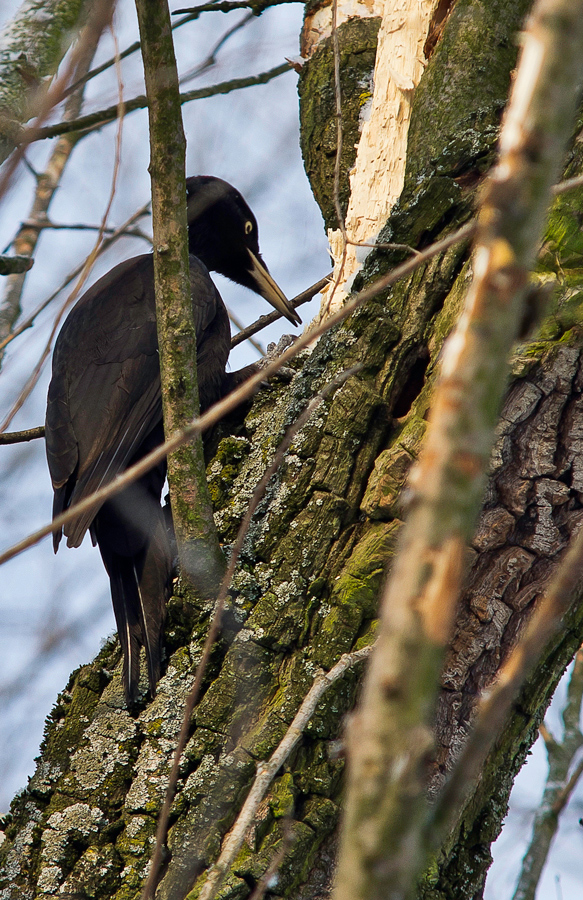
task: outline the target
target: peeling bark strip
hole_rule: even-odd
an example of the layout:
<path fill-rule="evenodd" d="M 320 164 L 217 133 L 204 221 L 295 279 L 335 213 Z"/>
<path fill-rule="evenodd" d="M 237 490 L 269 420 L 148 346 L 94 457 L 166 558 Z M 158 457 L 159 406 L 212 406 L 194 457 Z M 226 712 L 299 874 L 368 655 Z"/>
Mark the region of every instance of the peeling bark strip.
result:
<path fill-rule="evenodd" d="M 350 198 L 345 224 L 348 239 L 357 243 L 372 242 L 386 223 L 391 209 L 401 192 L 404 184 L 407 140 L 413 92 L 423 73 L 425 65 L 424 47 L 437 0 L 388 0 L 379 6 L 382 18 L 378 39 L 372 97 L 361 109 L 361 132 L 355 164 L 350 176 Z M 335 263 L 334 280 L 322 293 L 320 317 L 325 317 L 342 305 L 368 251 L 348 244 L 346 258 L 343 265 L 343 237 L 340 228 L 327 233 Z M 345 6 L 339 5 L 339 13 L 346 15 Z"/>
<path fill-rule="evenodd" d="M 409 480 L 413 495 L 410 514 L 401 539 L 401 547 L 383 595 L 378 643 L 365 682 L 362 704 L 351 721 L 348 791 L 335 900 L 369 900 L 411 897 L 431 851 L 421 829 L 428 812 L 425 788 L 425 766 L 434 743 L 432 731 L 436 693 L 445 651 L 444 640 L 457 606 L 461 568 L 451 569 L 450 555 L 461 557 L 477 516 L 497 417 L 507 377 L 507 359 L 519 328 L 528 273 L 534 263 L 555 179 L 571 132 L 583 74 L 583 0 L 538 0 L 526 27 L 518 70 L 500 140 L 500 160 L 489 179 L 481 209 L 474 263 L 474 277 L 460 321 L 446 344 L 427 437 L 422 455 Z M 437 628 L 427 596 L 439 592 L 441 629 Z M 443 817 L 439 837 L 446 837 Z"/>

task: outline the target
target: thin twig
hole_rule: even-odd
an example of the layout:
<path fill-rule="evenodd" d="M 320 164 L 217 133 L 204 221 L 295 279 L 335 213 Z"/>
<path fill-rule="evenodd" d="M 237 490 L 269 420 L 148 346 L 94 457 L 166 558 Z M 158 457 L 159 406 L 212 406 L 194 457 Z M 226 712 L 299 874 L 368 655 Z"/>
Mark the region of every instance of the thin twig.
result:
<path fill-rule="evenodd" d="M 369 248 L 379 250 L 390 250 L 405 251 L 414 255 L 421 252 L 407 244 L 388 242 L 361 242 L 352 240 L 347 237 L 346 240 L 347 244 L 352 246 Z"/>
<path fill-rule="evenodd" d="M 290 3 L 303 2 L 303 0 L 260 0 L 260 2 L 253 2 L 253 0 L 238 0 L 238 2 L 229 2 L 229 0 L 222 0 L 222 2 L 212 2 L 203 4 L 190 8 L 177 9 L 170 14 L 175 15 L 188 13 L 195 19 L 201 12 L 208 11 L 217 11 L 227 12 L 241 8 L 250 8 L 256 16 L 260 15 L 264 10 L 272 6 L 281 5 L 285 3 Z"/>
<path fill-rule="evenodd" d="M 55 223 L 47 218 L 42 220 L 26 220 L 21 223 L 24 228 L 33 229 L 38 231 L 47 230 L 101 231 L 104 234 L 110 235 L 118 232 L 120 230 L 113 227 L 109 227 L 104 228 L 100 225 L 95 225 L 84 223 Z M 133 237 L 142 239 L 152 245 L 152 237 L 138 228 L 120 231 L 120 236 Z M 29 269 L 32 264 L 29 260 Z"/>
<path fill-rule="evenodd" d="M 261 356 L 265 356 L 265 349 L 259 343 L 251 340 L 252 335 L 281 318 L 282 314 L 277 311 L 261 317 L 254 323 L 245 329 L 235 315 L 229 309 L 229 317 L 235 326 L 241 330 L 231 338 L 231 349 L 245 340 L 249 340 Z M 44 437 L 44 426 L 40 426 L 26 431 L 0 433 L 0 445 L 21 442 L 37 438 Z M 329 275 L 296 296 L 290 303 L 294 309 L 307 302 L 329 282 Z M 61 292 L 66 283 L 46 301 L 21 325 L 19 329 L 12 333 L 6 341 L 0 343 L 0 350 L 15 337 L 33 324 L 34 319 L 57 294 Z M 125 226 L 121 226 L 115 233 L 118 237 L 129 233 L 124 230 Z M 68 277 L 67 283 L 79 272 L 77 271 Z M 133 219 L 142 214 L 144 208 L 134 215 Z"/>
<path fill-rule="evenodd" d="M 15 172 L 24 155 L 29 144 L 38 139 L 37 135 L 42 131 L 42 124 L 47 118 L 55 107 L 62 101 L 69 82 L 74 76 L 86 52 L 86 43 L 93 40 L 94 31 L 102 32 L 111 20 L 113 12 L 114 0 L 100 0 L 92 5 L 90 27 L 84 28 L 79 39 L 63 69 L 62 74 L 55 78 L 43 98 L 33 124 L 21 131 L 16 148 L 5 164 L 0 179 L 0 197 L 4 196 Z"/>
<path fill-rule="evenodd" d="M 180 762 L 188 737 L 192 712 L 198 700 L 203 678 L 213 645 L 220 631 L 222 614 L 239 556 L 254 513 L 263 496 L 271 478 L 283 460 L 284 456 L 296 435 L 304 426 L 328 394 L 362 367 L 357 366 L 338 375 L 309 403 L 293 425 L 289 427 L 274 456 L 273 460 L 256 487 L 238 531 L 236 540 L 232 548 L 228 567 L 223 577 L 215 605 L 213 616 L 196 672 L 194 683 L 186 700 L 182 724 L 175 751 L 173 763 L 163 805 L 159 817 L 156 835 L 156 842 L 151 861 L 149 873 L 142 895 L 142 900 L 149 900 L 153 895 L 157 880 L 167 834 L 169 818 L 178 778 Z"/>
<path fill-rule="evenodd" d="M 16 328 L 0 343 L 0 350 L 33 325 L 38 315 L 47 308 L 54 299 L 82 272 L 85 265 L 85 261 L 70 272 L 56 290 L 46 299 Z M 100 244 L 98 255 L 102 254 L 120 238 L 126 235 L 129 227 L 136 221 L 148 212 L 150 207 L 150 201 L 148 201 L 125 222 Z"/>
<path fill-rule="evenodd" d="M 15 432 L 8 432 L 0 433 L 0 445 L 6 445 L 26 442 L 45 437 L 45 426 L 38 426 L 33 428 Z"/>
<path fill-rule="evenodd" d="M 51 153 L 43 173 L 33 172 L 36 182 L 36 187 L 29 222 L 22 223 L 11 243 L 19 257 L 29 258 L 29 265 L 19 271 L 15 270 L 6 282 L 0 307 L 0 339 L 4 339 L 12 330 L 15 323 L 21 315 L 21 298 L 26 279 L 26 271 L 30 268 L 39 237 L 40 231 L 35 225 L 40 219 L 44 220 L 76 142 L 72 136 L 62 136 L 57 142 Z M 78 57 L 75 72 L 76 77 L 87 71 L 94 57 L 102 33 L 101 22 L 94 22 L 90 17 L 81 41 L 82 51 Z M 66 102 L 63 117 L 63 121 L 69 121 L 79 116 L 83 102 L 83 90 L 77 90 Z M 24 158 L 25 164 L 30 168 L 28 161 Z"/>
<path fill-rule="evenodd" d="M 230 322 L 237 328 L 239 334 L 244 330 L 244 326 L 242 322 L 231 309 L 227 308 L 227 310 Z M 265 356 L 266 350 L 260 343 L 251 336 L 250 335 L 247 339 L 260 356 L 261 357 Z M 233 345 L 231 341 L 231 348 Z"/>
<path fill-rule="evenodd" d="M 238 333 L 231 338 L 231 348 L 233 348 L 264 328 L 282 318 L 282 313 L 275 311 L 261 317 L 246 328 L 241 329 Z M 329 283 L 333 273 L 321 279 L 291 300 L 290 304 L 295 310 L 303 304 L 308 302 L 317 294 Z"/>
<path fill-rule="evenodd" d="M 296 746 L 324 693 L 343 676 L 348 669 L 369 658 L 373 649 L 373 644 L 352 653 L 344 654 L 333 668 L 327 673 L 318 674 L 282 740 L 268 761 L 258 764 L 256 777 L 235 824 L 224 841 L 220 855 L 217 861 L 211 868 L 199 895 L 199 900 L 213 900 L 241 847 L 248 829 L 252 823 L 259 806 L 276 774 Z"/>
<path fill-rule="evenodd" d="M 577 176 L 566 180 L 565 180 L 557 184 L 553 187 L 552 192 L 555 195 L 561 195 L 571 190 L 583 187 L 583 176 Z"/>
<path fill-rule="evenodd" d="M 27 143 L 33 141 L 46 139 L 70 132 L 87 132 L 98 129 L 118 118 L 118 105 L 78 118 L 70 123 L 61 123 L 36 129 L 34 136 L 28 134 L 28 129 L 24 134 Z M 242 77 L 186 92 L 180 95 L 182 104 L 192 101 L 266 83 L 275 78 L 292 70 L 287 62 L 257 75 Z M 126 115 L 138 109 L 146 108 L 148 104 L 145 94 L 124 102 L 124 114 Z"/>
<path fill-rule="evenodd" d="M 271 0 L 271 2 L 254 3 L 247 0 L 223 0 L 223 2 L 213 2 L 205 3 L 188 10 L 174 10 L 171 15 L 186 13 L 185 17 L 172 25 L 172 31 L 199 18 L 203 12 L 221 12 L 225 13 L 244 8 L 251 8 L 255 16 L 259 15 L 265 8 L 291 2 L 301 2 L 301 0 Z M 67 96 L 88 81 L 112 67 L 115 61 L 114 56 L 90 71 L 84 77 L 79 79 L 66 90 L 64 96 Z M 120 53 L 119 60 L 123 60 L 141 49 L 141 41 L 135 41 Z"/>
<path fill-rule="evenodd" d="M 182 85 L 203 73 L 216 64 L 216 57 L 219 51 L 230 38 L 249 23 L 255 16 L 252 12 L 248 12 L 242 19 L 227 30 L 219 39 L 204 60 L 183 75 L 180 79 L 180 84 Z"/>
<path fill-rule="evenodd" d="M 537 0 L 521 43 L 521 54 L 500 137 L 499 160 L 483 192 L 472 284 L 465 299 L 464 308 L 442 354 L 439 383 L 433 399 L 431 420 L 421 453 L 408 481 L 413 500 L 383 594 L 377 649 L 367 673 L 358 712 L 352 717 L 349 730 L 349 765 L 343 830 L 334 900 L 378 900 L 387 896 L 407 898 L 429 862 L 430 851 L 444 841 L 451 818 L 439 824 L 430 843 L 421 823 L 429 814 L 425 785 L 426 763 L 434 748 L 434 709 L 445 652 L 450 638 L 461 584 L 466 544 L 481 503 L 498 411 L 507 386 L 508 356 L 519 331 L 528 279 L 547 217 L 554 172 L 558 171 L 575 118 L 583 72 L 583 0 Z M 487 745 L 495 730 L 491 728 L 480 736 Z M 453 816 L 461 812 L 456 803 L 448 809 Z M 466 775 L 462 784 L 473 783 Z"/>
<path fill-rule="evenodd" d="M 0 553 L 0 565 L 24 551 L 89 509 L 97 509 L 107 500 L 162 461 L 169 453 L 218 422 L 245 400 L 253 396 L 264 381 L 273 375 L 322 335 L 341 322 L 367 301 L 405 277 L 413 273 L 424 263 L 455 245 L 471 238 L 476 231 L 476 222 L 472 220 L 446 237 L 424 249 L 420 255 L 404 262 L 349 299 L 344 306 L 314 328 L 311 332 L 302 334 L 280 357 L 267 365 L 185 428 L 172 434 L 165 442 L 102 488 L 78 503 L 70 507 L 51 522 Z"/>

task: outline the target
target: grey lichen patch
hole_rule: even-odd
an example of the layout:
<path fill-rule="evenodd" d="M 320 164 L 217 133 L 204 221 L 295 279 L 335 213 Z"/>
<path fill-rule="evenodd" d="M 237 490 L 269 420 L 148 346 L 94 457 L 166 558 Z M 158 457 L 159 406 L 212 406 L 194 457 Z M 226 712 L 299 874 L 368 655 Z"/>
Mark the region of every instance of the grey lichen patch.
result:
<path fill-rule="evenodd" d="M 140 715 L 138 725 L 144 737 L 134 768 L 131 786 L 125 797 L 125 810 L 129 813 L 146 813 L 156 816 L 161 805 L 168 782 L 172 756 L 178 734 L 181 726 L 186 697 L 192 685 L 193 675 L 184 664 L 184 658 L 188 656 L 184 649 L 174 654 L 165 677 L 159 683 L 156 696 L 150 705 Z"/>
<path fill-rule="evenodd" d="M 249 452 L 250 445 L 246 438 L 230 436 L 221 440 L 216 454 L 207 468 L 207 479 L 209 487 L 209 492 L 215 509 L 220 509 L 229 502 L 231 489 L 240 470 L 242 461 Z"/>
<path fill-rule="evenodd" d="M 121 887 L 115 896 L 117 900 L 132 900 L 140 894 L 148 861 L 155 843 L 156 819 L 137 815 L 126 817 L 126 826 L 116 841 L 115 848 L 116 855 L 122 862 L 120 877 Z"/>
<path fill-rule="evenodd" d="M 117 885 L 122 862 L 111 844 L 104 847 L 89 847 L 77 862 L 58 892 L 65 897 L 82 897 L 88 900 L 100 900 L 104 897 L 112 896 Z"/>
<path fill-rule="evenodd" d="M 297 570 L 303 577 L 311 580 L 323 565 L 333 540 L 338 536 L 347 506 L 343 499 L 324 492 L 315 491 L 305 508 L 290 524 L 286 535 L 277 542 L 275 534 L 265 535 L 263 541 L 258 543 L 257 549 L 261 556 L 269 558 L 278 569 L 281 577 L 288 578 Z"/>
<path fill-rule="evenodd" d="M 21 797 L 17 797 L 11 806 L 15 813 L 18 807 L 18 822 L 7 828 L 6 836 L 0 847 L 0 900 L 31 900 L 35 893 L 26 882 L 33 882 L 40 845 L 40 833 L 39 824 L 42 818 L 41 810 L 33 802 L 21 802 Z"/>
<path fill-rule="evenodd" d="M 163 898 L 169 896 L 184 896 L 192 886 L 202 867 L 210 861 L 218 852 L 222 835 L 232 823 L 236 810 L 242 801 L 244 786 L 252 776 L 256 765 L 242 749 L 238 748 L 232 752 L 223 754 L 216 763 L 210 759 L 204 761 L 202 775 L 197 786 L 196 772 L 189 780 L 189 793 L 190 801 L 185 812 L 170 831 L 168 844 L 172 854 L 168 872 L 159 888 L 159 896 Z"/>
<path fill-rule="evenodd" d="M 246 628 L 253 634 L 253 640 L 260 644 L 274 649 L 281 650 L 292 647 L 298 640 L 306 628 L 305 614 L 306 610 L 305 595 L 306 581 L 294 572 L 289 582 L 282 581 L 274 585 L 273 589 L 264 593 L 246 622 Z"/>
<path fill-rule="evenodd" d="M 114 782 L 121 786 L 130 777 L 137 732 L 136 723 L 125 710 L 115 709 L 103 704 L 99 708 L 97 715 L 86 729 L 82 746 L 72 755 L 69 772 L 65 775 L 60 786 L 61 790 L 71 795 L 86 799 L 103 794 L 111 799 Z"/>
<path fill-rule="evenodd" d="M 78 855 L 80 844 L 87 846 L 95 841 L 105 821 L 102 810 L 84 803 L 76 803 L 59 812 L 54 812 L 48 819 L 42 833 L 40 870 L 37 884 L 40 896 L 54 896 L 59 890 L 64 880 L 63 876 L 71 870 Z"/>

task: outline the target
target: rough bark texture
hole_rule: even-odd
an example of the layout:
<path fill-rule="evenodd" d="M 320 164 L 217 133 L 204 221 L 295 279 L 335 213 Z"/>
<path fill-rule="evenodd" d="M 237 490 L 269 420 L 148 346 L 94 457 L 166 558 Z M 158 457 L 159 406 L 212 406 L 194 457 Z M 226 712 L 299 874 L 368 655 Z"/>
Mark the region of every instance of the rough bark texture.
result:
<path fill-rule="evenodd" d="M 283 430 L 314 392 L 340 369 L 358 361 L 365 367 L 341 388 L 297 438 L 257 514 L 236 579 L 231 611 L 207 676 L 205 693 L 194 714 L 169 841 L 170 854 L 158 898 L 181 899 L 214 858 L 261 760 L 267 757 L 284 733 L 319 667 L 330 668 L 344 652 L 373 638 L 379 588 L 398 533 L 404 504 L 399 492 L 423 434 L 439 352 L 459 308 L 470 275 L 466 247 L 454 247 L 369 304 L 298 361 L 298 374 L 290 386 L 259 395 L 238 434 L 223 439 L 207 471 L 221 540 L 231 542 L 246 503 Z M 477 690 L 489 681 L 520 629 L 583 514 L 583 382 L 580 261 L 582 249 L 578 198 L 567 195 L 555 203 L 539 268 L 558 277 L 555 309 L 536 341 L 521 347 L 516 354 L 480 526 L 468 555 L 472 566 L 444 676 L 436 724 L 439 748 L 433 776 L 437 785 L 459 747 L 472 715 Z M 124 709 L 117 642 L 108 642 L 94 664 L 76 671 L 49 719 L 39 767 L 27 790 L 15 800 L 0 857 L 0 899 L 17 900 L 56 895 L 133 900 L 139 896 L 184 700 L 208 622 L 209 609 L 194 608 L 178 586 L 168 614 L 168 668 L 155 701 L 133 718 Z M 516 55 L 515 35 L 529 4 L 524 0 L 457 0 L 415 96 L 405 189 L 385 229 L 384 238 L 422 247 L 471 215 L 474 188 L 492 157 L 497 128 Z M 326 897 L 334 855 L 343 763 L 335 744 L 356 694 L 357 672 L 352 672 L 326 695 L 299 748 L 279 776 L 220 896 L 245 899 L 281 845 L 286 815 L 295 839 L 287 851 L 273 895 L 309 899 Z M 479 897 L 513 778 L 533 740 L 546 702 L 583 635 L 583 608 L 575 610 L 516 705 L 500 745 L 491 754 L 478 789 L 420 889 L 424 899 Z M 360 283 L 385 270 L 398 257 L 385 251 L 369 256 Z M 566 169 L 569 176 L 583 170 L 582 140 L 574 140 Z M 322 66 L 318 91 L 329 91 L 333 73 Z"/>

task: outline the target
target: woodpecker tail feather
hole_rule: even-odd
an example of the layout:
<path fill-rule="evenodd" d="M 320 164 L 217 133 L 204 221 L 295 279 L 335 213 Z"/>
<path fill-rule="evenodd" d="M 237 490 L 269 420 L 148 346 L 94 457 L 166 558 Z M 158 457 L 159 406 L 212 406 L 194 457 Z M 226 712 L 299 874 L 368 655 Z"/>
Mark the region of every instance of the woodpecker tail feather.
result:
<path fill-rule="evenodd" d="M 92 532 L 99 546 L 103 561 L 109 576 L 114 610 L 123 656 L 123 683 L 127 705 L 134 704 L 138 698 L 140 646 L 145 647 L 150 692 L 154 697 L 160 674 L 166 604 L 170 591 L 172 564 L 171 550 L 163 512 L 158 499 L 148 488 L 148 482 L 141 481 L 129 487 L 103 506 L 92 524 Z"/>

